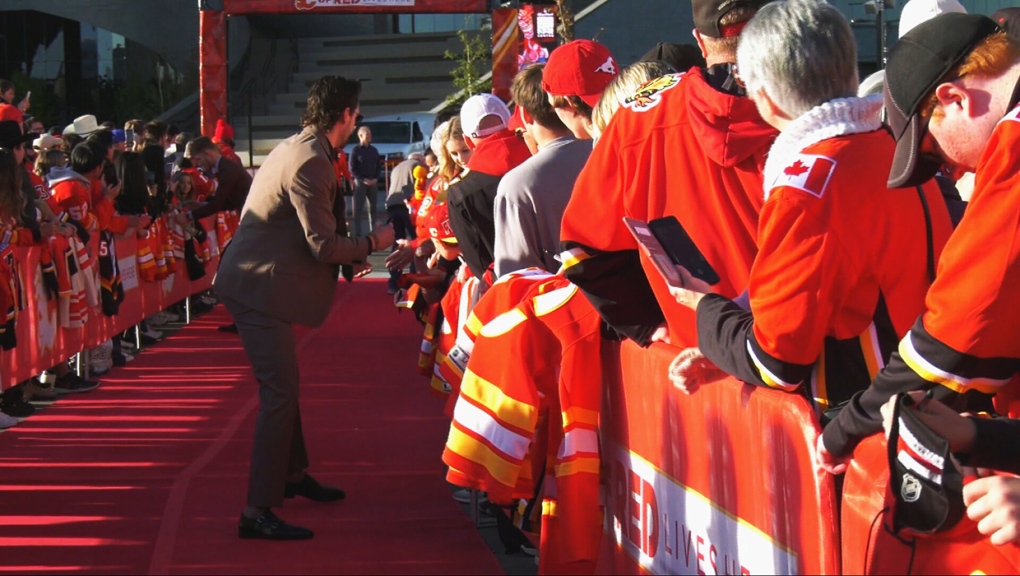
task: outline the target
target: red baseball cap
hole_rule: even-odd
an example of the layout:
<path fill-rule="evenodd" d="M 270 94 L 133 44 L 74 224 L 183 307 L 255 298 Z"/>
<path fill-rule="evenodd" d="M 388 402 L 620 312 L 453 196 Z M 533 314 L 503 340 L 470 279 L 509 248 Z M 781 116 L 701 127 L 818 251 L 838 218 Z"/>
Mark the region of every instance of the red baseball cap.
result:
<path fill-rule="evenodd" d="M 430 237 L 439 241 L 450 244 L 456 244 L 457 240 L 453 232 L 449 217 L 448 204 L 444 202 L 435 204 L 431 207 L 425 217 L 424 227 L 428 230 Z"/>
<path fill-rule="evenodd" d="M 508 129 L 515 132 L 519 130 L 525 130 L 525 124 L 523 114 L 524 110 L 522 106 L 516 105 L 508 124 Z"/>
<path fill-rule="evenodd" d="M 601 95 L 607 86 L 619 73 L 619 68 L 608 48 L 596 42 L 581 39 L 570 42 L 554 50 L 550 56 L 543 70 L 542 89 L 553 96 L 577 96 L 592 108 L 596 106 Z"/>

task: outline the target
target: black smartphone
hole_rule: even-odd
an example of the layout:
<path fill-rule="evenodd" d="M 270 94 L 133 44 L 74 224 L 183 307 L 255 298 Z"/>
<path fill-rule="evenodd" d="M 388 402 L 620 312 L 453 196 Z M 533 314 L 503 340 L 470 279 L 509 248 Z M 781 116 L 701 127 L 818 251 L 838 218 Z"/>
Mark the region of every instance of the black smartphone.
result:
<path fill-rule="evenodd" d="M 720 283 L 719 276 L 678 221 L 674 216 L 668 216 L 648 222 L 648 227 L 662 246 L 674 263 L 683 267 L 694 277 L 704 281 L 711 286 Z"/>

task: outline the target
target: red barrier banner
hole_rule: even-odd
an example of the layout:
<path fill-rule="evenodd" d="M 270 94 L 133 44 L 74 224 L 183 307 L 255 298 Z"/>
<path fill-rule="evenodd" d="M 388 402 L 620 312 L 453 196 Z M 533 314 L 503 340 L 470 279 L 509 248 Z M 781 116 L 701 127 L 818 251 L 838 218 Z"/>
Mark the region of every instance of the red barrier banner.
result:
<path fill-rule="evenodd" d="M 489 7 L 488 0 L 224 0 L 224 12 L 231 14 L 266 14 L 346 12 L 363 13 L 486 13 Z"/>
<path fill-rule="evenodd" d="M 835 574 L 840 570 L 835 489 L 832 477 L 813 468 L 812 452 L 819 430 L 815 413 L 803 397 L 746 385 L 732 379 L 710 384 L 687 397 L 668 381 L 668 366 L 679 349 L 660 344 L 644 350 L 626 341 L 615 354 L 611 346 L 605 357 L 603 410 L 601 417 L 608 541 L 600 561 L 599 572 L 677 574 Z"/>
<path fill-rule="evenodd" d="M 17 347 L 0 353 L 0 390 L 37 375 L 83 350 L 93 348 L 137 324 L 142 320 L 190 296 L 211 288 L 218 262 L 218 251 L 215 235 L 215 217 L 210 217 L 202 223 L 210 232 L 212 259 L 206 263 L 206 275 L 195 282 L 190 281 L 183 260 L 176 261 L 175 273 L 157 282 L 142 282 L 137 273 L 137 256 L 138 242 L 135 236 L 118 236 L 114 244 L 115 256 L 119 265 L 125 296 L 116 316 L 105 316 L 99 307 L 91 308 L 84 326 L 76 328 L 64 328 L 59 325 L 57 302 L 48 296 L 39 263 L 43 247 L 17 248 L 15 254 L 24 292 L 25 306 L 16 320 Z M 98 254 L 99 234 L 94 234 L 89 247 L 92 255 Z"/>

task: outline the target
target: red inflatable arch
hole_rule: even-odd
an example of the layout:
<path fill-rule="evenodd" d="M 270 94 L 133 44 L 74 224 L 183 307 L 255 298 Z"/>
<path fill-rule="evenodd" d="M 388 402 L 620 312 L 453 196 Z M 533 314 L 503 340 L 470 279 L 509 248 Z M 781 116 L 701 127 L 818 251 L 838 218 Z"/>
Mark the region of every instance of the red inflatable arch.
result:
<path fill-rule="evenodd" d="M 200 76 L 200 121 L 203 134 L 213 134 L 218 118 L 226 119 L 228 92 L 228 74 L 226 18 L 231 15 L 270 14 L 363 13 L 477 13 L 488 12 L 489 0 L 220 0 L 203 0 L 200 6 L 199 72 Z"/>

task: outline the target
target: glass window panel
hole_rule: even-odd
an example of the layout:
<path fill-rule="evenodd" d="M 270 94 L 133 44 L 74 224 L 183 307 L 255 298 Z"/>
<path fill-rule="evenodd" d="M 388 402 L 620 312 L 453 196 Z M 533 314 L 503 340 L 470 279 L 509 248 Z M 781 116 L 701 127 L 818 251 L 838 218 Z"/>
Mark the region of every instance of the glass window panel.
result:
<path fill-rule="evenodd" d="M 416 30 L 413 29 L 414 16 L 409 14 L 399 14 L 398 17 L 398 33 L 412 33 Z"/>

